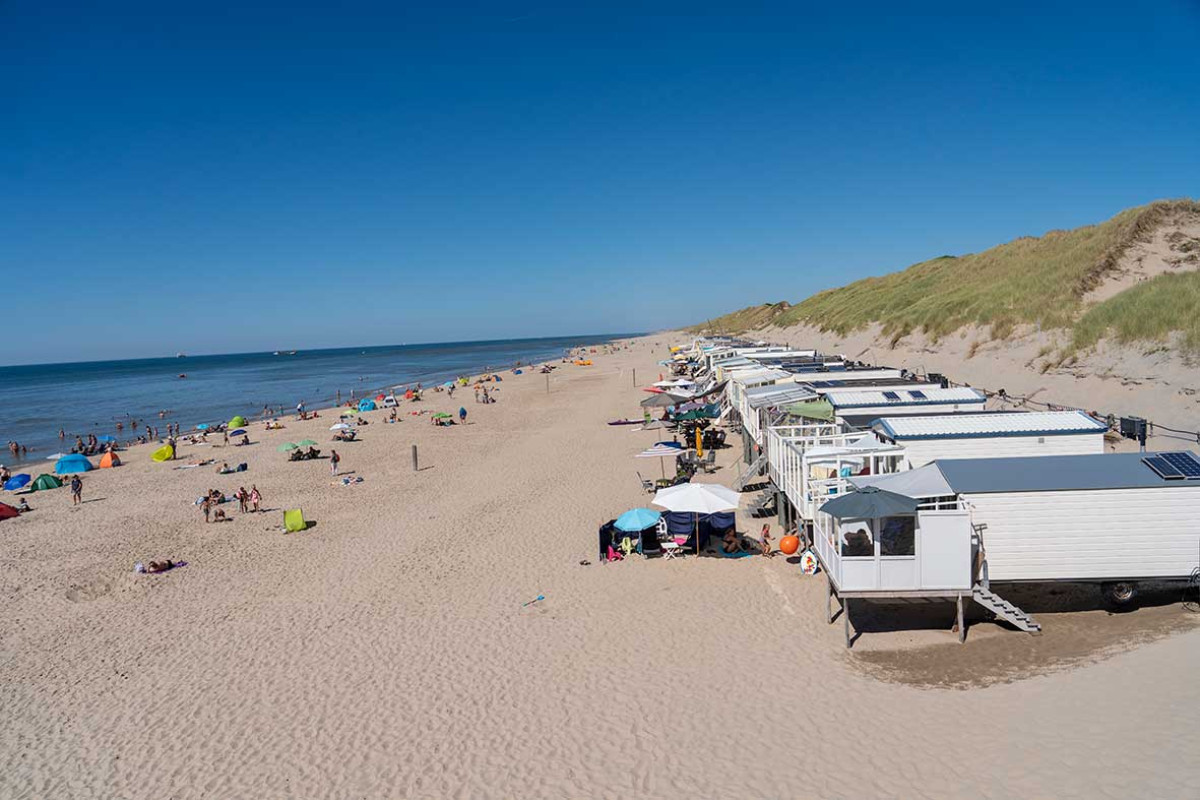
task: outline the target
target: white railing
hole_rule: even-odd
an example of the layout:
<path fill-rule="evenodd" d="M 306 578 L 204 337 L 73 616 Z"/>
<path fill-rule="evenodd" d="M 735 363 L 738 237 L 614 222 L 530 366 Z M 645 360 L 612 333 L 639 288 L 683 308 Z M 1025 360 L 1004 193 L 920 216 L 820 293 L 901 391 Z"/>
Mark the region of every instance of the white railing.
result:
<path fill-rule="evenodd" d="M 835 587 L 840 587 L 842 582 L 840 553 L 838 547 L 837 524 L 828 514 L 821 513 L 814 522 L 813 533 L 813 545 L 820 560 L 830 579 Z"/>

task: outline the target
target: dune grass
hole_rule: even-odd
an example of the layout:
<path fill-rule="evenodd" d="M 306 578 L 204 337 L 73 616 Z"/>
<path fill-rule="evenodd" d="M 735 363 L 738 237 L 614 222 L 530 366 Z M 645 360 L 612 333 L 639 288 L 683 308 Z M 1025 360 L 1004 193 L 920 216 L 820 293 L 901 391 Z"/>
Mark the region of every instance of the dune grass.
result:
<path fill-rule="evenodd" d="M 691 327 L 689 331 L 697 332 L 706 331 L 712 334 L 737 334 L 749 330 L 760 329 L 776 323 L 777 318 L 792 307 L 786 302 L 778 302 L 744 308 Z"/>
<path fill-rule="evenodd" d="M 1120 293 L 1088 310 L 1074 326 L 1072 348 L 1077 350 L 1092 347 L 1102 338 L 1112 338 L 1121 343 L 1146 342 L 1168 342 L 1172 333 L 1179 332 L 1182 337 L 1180 344 L 1184 350 L 1194 353 L 1200 352 L 1200 271 L 1160 275 Z"/>
<path fill-rule="evenodd" d="M 940 257 L 882 277 L 869 278 L 813 296 L 777 316 L 774 324 L 783 326 L 804 323 L 843 334 L 877 322 L 893 339 L 920 330 L 935 339 L 972 324 L 989 328 L 992 338 L 1006 338 L 1017 324 L 1032 324 L 1047 328 L 1071 328 L 1081 312 L 1083 297 L 1113 270 L 1127 246 L 1147 238 L 1168 216 L 1181 212 L 1200 213 L 1200 203 L 1182 200 L 1158 202 L 1125 211 L 1103 223 L 1067 231 L 1053 231 L 1037 238 L 1024 237 L 977 254 Z M 1119 330 L 1135 330 L 1138 326 L 1108 319 Z M 1107 314 L 1130 313 L 1123 304 Z"/>

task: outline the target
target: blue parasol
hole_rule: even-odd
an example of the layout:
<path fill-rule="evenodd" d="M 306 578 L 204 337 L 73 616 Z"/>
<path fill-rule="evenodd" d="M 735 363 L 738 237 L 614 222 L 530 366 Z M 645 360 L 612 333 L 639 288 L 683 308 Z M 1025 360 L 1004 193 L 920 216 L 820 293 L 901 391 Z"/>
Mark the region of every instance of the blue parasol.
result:
<path fill-rule="evenodd" d="M 655 525 L 661 517 L 661 513 L 647 508 L 635 508 L 624 513 L 617 518 L 614 524 L 617 529 L 624 532 L 632 532 L 644 530 Z"/>

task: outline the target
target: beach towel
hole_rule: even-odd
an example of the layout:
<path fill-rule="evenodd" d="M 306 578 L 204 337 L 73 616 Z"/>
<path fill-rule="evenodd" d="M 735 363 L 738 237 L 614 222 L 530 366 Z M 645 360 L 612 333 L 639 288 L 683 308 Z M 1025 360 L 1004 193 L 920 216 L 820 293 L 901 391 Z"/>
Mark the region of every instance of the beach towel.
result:
<path fill-rule="evenodd" d="M 301 509 L 293 509 L 284 511 L 284 521 L 286 532 L 298 532 L 306 529 L 307 525 Z"/>

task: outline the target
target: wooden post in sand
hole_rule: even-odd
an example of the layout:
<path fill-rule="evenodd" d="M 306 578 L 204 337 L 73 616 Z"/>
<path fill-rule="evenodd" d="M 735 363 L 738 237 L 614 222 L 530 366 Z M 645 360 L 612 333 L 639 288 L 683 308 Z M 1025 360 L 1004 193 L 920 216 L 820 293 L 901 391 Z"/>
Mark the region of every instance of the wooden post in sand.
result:
<path fill-rule="evenodd" d="M 632 373 L 633 385 L 636 389 L 637 386 L 636 373 L 636 368 L 633 368 Z"/>
<path fill-rule="evenodd" d="M 418 471 L 418 448 L 416 444 L 412 444 L 412 463 L 413 471 Z"/>

